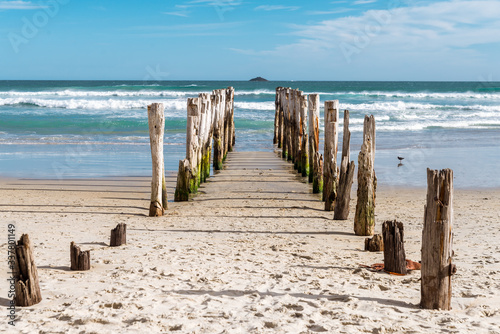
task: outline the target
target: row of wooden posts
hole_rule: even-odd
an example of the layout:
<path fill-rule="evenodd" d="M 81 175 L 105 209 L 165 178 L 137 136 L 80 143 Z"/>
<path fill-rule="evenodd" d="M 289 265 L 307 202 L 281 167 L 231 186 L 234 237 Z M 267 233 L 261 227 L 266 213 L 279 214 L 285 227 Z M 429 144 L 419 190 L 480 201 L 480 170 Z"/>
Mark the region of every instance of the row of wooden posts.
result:
<path fill-rule="evenodd" d="M 319 133 L 320 115 L 319 111 L 320 101 L 318 94 L 305 95 L 301 90 L 279 87 L 276 89 L 274 134 L 274 142 L 282 151 L 282 157 L 293 162 L 295 168 L 313 184 L 313 193 L 322 193 L 326 211 L 334 211 L 334 220 L 348 220 L 350 197 L 355 168 L 355 162 L 350 160 L 350 149 L 349 110 L 344 110 L 343 143 L 340 167 L 337 162 L 338 140 L 339 100 L 325 101 L 324 114 L 324 155 L 319 154 Z M 374 168 L 375 146 L 375 120 L 373 116 L 365 116 L 364 127 L 363 145 L 358 159 L 358 198 L 354 226 L 355 234 L 360 235 L 373 235 L 376 181 Z"/>
<path fill-rule="evenodd" d="M 338 100 L 324 102 L 324 155 L 319 154 L 319 94 L 305 95 L 297 89 L 278 87 L 276 91 L 275 105 L 274 142 L 282 151 L 282 157 L 291 161 L 302 176 L 308 176 L 309 181 L 313 186 L 313 193 L 322 193 L 326 211 L 334 211 L 334 220 L 344 220 L 348 219 L 350 196 L 355 167 L 354 161 L 350 161 L 349 110 L 344 110 L 342 160 L 339 168 L 337 164 L 339 105 Z M 438 171 L 428 169 L 428 185 L 422 241 L 421 279 L 421 304 L 422 308 L 450 310 L 451 306 L 451 277 L 457 270 L 452 262 L 452 212 L 453 172 L 449 169 Z M 377 181 L 374 168 L 375 150 L 375 120 L 373 115 L 364 117 L 363 142 L 358 156 L 357 199 L 354 221 L 354 231 L 357 236 L 373 236 L 375 231 L 375 204 Z M 376 245 L 377 251 L 384 250 L 384 270 L 400 274 L 406 274 L 407 262 L 405 256 L 403 238 L 403 223 L 393 221 L 383 223 L 383 234 L 366 240 L 366 250 L 370 249 L 372 243 Z"/>
<path fill-rule="evenodd" d="M 234 87 L 229 87 L 225 89 L 214 90 L 212 94 L 206 93 L 200 93 L 198 98 L 188 98 L 187 105 L 186 159 L 180 161 L 174 198 L 176 202 L 189 200 L 190 194 L 196 193 L 200 184 L 210 177 L 210 161 L 213 147 L 213 171 L 221 170 L 227 153 L 231 151 L 235 142 L 234 109 Z M 168 207 L 165 179 L 163 148 L 163 142 L 165 122 L 164 107 L 162 103 L 155 103 L 148 106 L 148 117 L 152 162 L 152 186 L 149 216 L 162 216 Z"/>
<path fill-rule="evenodd" d="M 188 98 L 187 104 L 186 159 L 180 160 L 174 201 L 188 201 L 190 194 L 196 193 L 200 184 L 210 177 L 210 161 L 213 144 L 213 167 L 214 171 L 222 170 L 224 161 L 228 152 L 232 151 L 235 140 L 234 113 L 234 88 L 214 90 L 211 95 L 207 93 L 202 93 L 196 98 Z"/>
<path fill-rule="evenodd" d="M 15 306 L 31 306 L 39 303 L 42 299 L 37 268 L 35 264 L 33 253 L 33 247 L 28 234 L 23 234 L 15 245 L 15 257 L 14 266 L 11 268 L 13 276 L 15 293 Z M 70 243 L 70 269 L 76 271 L 83 271 L 90 270 L 90 251 L 81 251 L 80 247 L 73 242 Z M 126 224 L 120 222 L 115 228 L 111 230 L 110 243 L 111 247 L 121 246 L 122 244 L 126 244 Z"/>

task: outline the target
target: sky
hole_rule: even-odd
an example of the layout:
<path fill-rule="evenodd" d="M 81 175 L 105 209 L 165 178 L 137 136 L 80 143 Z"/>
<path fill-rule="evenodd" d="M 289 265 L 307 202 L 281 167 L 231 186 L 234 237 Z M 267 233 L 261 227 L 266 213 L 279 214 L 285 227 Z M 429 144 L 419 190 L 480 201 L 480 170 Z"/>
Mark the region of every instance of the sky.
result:
<path fill-rule="evenodd" d="M 38 80 L 244 80 L 259 76 L 272 80 L 332 80 L 500 81 L 500 0 L 468 1 L 461 0 L 443 1 L 398 0 L 310 1 L 195 0 L 177 1 L 160 0 L 140 1 L 78 0 L 0 1 L 0 79 L 15 80 L 31 79 Z"/>

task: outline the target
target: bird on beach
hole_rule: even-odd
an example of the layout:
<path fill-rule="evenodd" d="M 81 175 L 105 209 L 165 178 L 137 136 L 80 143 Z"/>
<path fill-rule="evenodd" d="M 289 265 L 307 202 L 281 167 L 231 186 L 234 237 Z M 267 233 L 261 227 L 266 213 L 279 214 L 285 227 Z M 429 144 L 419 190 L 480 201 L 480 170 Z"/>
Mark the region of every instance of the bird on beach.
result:
<path fill-rule="evenodd" d="M 399 157 L 397 157 L 400 161 L 404 160 L 404 157 L 397 156 Z"/>

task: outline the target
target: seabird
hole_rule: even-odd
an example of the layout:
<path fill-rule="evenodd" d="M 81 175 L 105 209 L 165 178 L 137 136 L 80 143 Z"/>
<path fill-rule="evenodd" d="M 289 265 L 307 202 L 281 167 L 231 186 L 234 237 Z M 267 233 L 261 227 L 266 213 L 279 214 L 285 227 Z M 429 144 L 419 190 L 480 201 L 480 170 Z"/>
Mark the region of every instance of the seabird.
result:
<path fill-rule="evenodd" d="M 401 161 L 405 158 L 403 157 L 398 156 L 397 158 Z"/>

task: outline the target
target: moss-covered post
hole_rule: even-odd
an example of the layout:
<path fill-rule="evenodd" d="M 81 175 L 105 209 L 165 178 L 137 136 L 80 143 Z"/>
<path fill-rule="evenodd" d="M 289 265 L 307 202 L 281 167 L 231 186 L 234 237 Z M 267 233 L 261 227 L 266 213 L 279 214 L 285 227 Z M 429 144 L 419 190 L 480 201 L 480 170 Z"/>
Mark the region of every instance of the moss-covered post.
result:
<path fill-rule="evenodd" d="M 308 97 L 308 121 L 309 125 L 308 130 L 309 152 L 308 151 L 309 159 L 309 166 L 310 170 L 309 175 L 309 182 L 313 183 L 314 176 L 319 172 L 314 169 L 315 163 L 314 161 L 316 152 L 318 152 L 319 148 L 319 101 L 320 99 L 319 94 L 310 94 Z M 320 191 L 314 189 L 313 185 L 313 193 L 317 193 Z"/>
<path fill-rule="evenodd" d="M 323 199 L 325 202 L 325 211 L 333 211 L 336 203 L 338 188 L 338 172 L 337 161 L 338 139 L 338 129 L 339 103 L 337 99 L 332 101 L 325 101 L 325 132 L 324 155 L 323 180 Z"/>
<path fill-rule="evenodd" d="M 283 88 L 281 102 L 283 110 L 283 133 L 282 154 L 282 158 L 288 161 L 289 151 L 289 142 L 290 138 L 289 134 L 290 128 L 289 130 L 290 124 L 289 96 L 290 88 Z"/>
<path fill-rule="evenodd" d="M 313 176 L 313 193 L 322 193 L 323 189 L 323 158 L 319 151 L 316 151 L 314 157 L 313 164 L 314 162 L 314 169 L 315 173 Z"/>
<path fill-rule="evenodd" d="M 148 106 L 148 119 L 150 138 L 150 142 L 152 158 L 152 182 L 151 201 L 149 213 L 149 216 L 162 216 L 166 208 L 167 210 L 166 189 L 164 171 L 163 142 L 165 121 L 164 114 L 164 106 L 160 103 L 154 103 Z"/>
<path fill-rule="evenodd" d="M 344 114 L 343 139 L 342 156 L 339 181 L 338 194 L 334 212 L 334 220 L 347 220 L 349 215 L 350 197 L 354 174 L 355 169 L 355 165 L 354 161 L 350 161 L 350 138 L 351 134 L 349 128 L 349 111 L 345 109 Z"/>
<path fill-rule="evenodd" d="M 224 156 L 225 161 L 228 152 L 232 151 L 232 144 L 233 124 L 234 120 L 233 114 L 234 106 L 233 108 L 234 102 L 234 88 L 229 86 L 226 90 L 226 94 L 225 96 L 226 100 L 225 107 L 225 132 L 224 139 L 225 137 Z"/>
<path fill-rule="evenodd" d="M 375 222 L 375 205 L 377 180 L 374 169 L 375 147 L 375 120 L 373 115 L 369 116 L 365 116 L 364 122 L 363 139 L 363 143 L 358 158 L 358 179 L 357 202 L 354 223 L 354 231 L 356 235 L 365 236 L 370 236 L 374 234 Z"/>
<path fill-rule="evenodd" d="M 213 161 L 213 165 L 214 171 L 219 171 L 223 169 L 224 141 L 223 134 L 224 136 L 224 119 L 223 115 L 225 107 L 225 90 L 214 90 L 215 102 L 213 110 L 215 114 L 213 125 L 214 151 Z"/>

